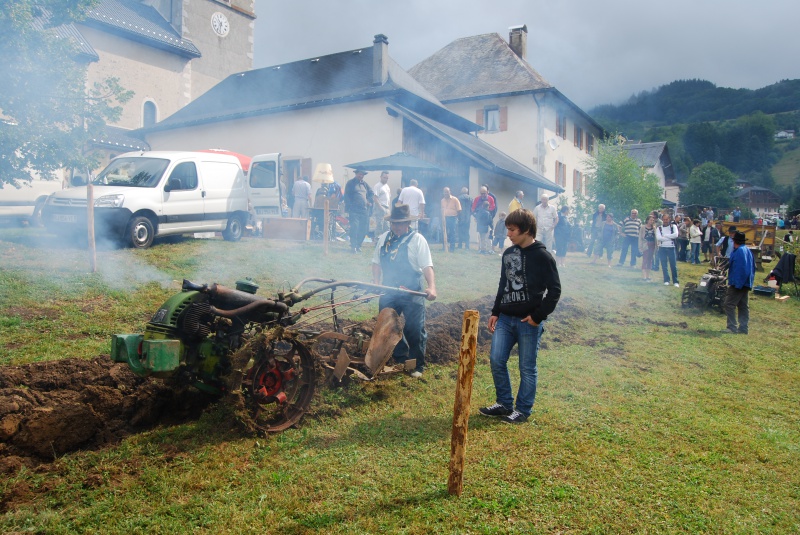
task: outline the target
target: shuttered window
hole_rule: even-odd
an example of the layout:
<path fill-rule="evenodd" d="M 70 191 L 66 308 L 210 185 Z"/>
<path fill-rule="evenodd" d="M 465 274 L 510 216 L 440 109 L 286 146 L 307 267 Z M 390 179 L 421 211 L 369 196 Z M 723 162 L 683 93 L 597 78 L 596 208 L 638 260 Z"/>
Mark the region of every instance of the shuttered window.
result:
<path fill-rule="evenodd" d="M 556 135 L 563 139 L 567 139 L 567 120 L 566 115 L 560 112 L 557 112 L 556 123 Z"/>
<path fill-rule="evenodd" d="M 483 133 L 489 133 L 505 131 L 508 129 L 508 108 L 492 105 L 476 110 L 476 123 L 484 128 Z"/>
<path fill-rule="evenodd" d="M 574 125 L 574 144 L 579 150 L 583 150 L 583 130 L 578 125 Z"/>

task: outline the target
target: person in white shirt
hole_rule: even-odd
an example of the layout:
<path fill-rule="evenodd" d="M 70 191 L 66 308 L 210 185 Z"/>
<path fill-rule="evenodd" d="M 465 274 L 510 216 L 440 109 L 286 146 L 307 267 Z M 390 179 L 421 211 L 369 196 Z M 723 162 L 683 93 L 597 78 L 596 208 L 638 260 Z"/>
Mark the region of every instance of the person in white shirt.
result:
<path fill-rule="evenodd" d="M 536 239 L 544 243 L 545 247 L 549 252 L 553 253 L 554 241 L 554 231 L 555 227 L 558 222 L 558 215 L 556 207 L 549 204 L 549 196 L 543 193 L 540 198 L 541 203 L 533 209 L 533 213 L 536 219 L 537 227 L 537 234 Z"/>
<path fill-rule="evenodd" d="M 675 241 L 678 239 L 678 229 L 676 224 L 672 223 L 670 215 L 665 213 L 662 217 L 662 225 L 657 228 L 656 233 L 656 239 L 658 243 L 660 260 L 664 282 L 666 286 L 670 285 L 670 279 L 667 270 L 667 262 L 669 262 L 672 277 L 672 281 L 675 287 L 679 287 L 677 272 L 676 261 Z"/>
<path fill-rule="evenodd" d="M 382 171 L 380 175 L 380 180 L 373 187 L 374 198 L 373 211 L 373 216 L 375 223 L 375 234 L 376 239 L 381 234 L 387 230 L 387 224 L 385 218 L 390 212 L 391 190 L 388 185 L 389 175 L 388 171 Z"/>
<path fill-rule="evenodd" d="M 399 205 L 408 205 L 411 215 L 415 217 L 417 220 L 425 218 L 425 199 L 422 190 L 418 188 L 418 180 L 412 179 L 407 187 L 403 188 L 400 194 L 398 201 Z M 416 221 L 412 224 L 412 228 L 416 228 Z"/>
<path fill-rule="evenodd" d="M 309 216 L 309 208 L 311 201 L 311 187 L 309 183 L 306 179 L 308 177 L 300 177 L 298 176 L 295 181 L 292 188 L 293 201 L 292 212 L 292 217 L 307 219 Z"/>

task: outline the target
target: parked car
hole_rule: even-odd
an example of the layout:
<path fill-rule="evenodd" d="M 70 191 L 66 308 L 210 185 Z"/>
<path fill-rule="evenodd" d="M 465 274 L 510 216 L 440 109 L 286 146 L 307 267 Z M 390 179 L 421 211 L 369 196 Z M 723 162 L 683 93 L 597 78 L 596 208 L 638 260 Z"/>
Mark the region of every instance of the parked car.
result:
<path fill-rule="evenodd" d="M 63 190 L 62 180 L 47 180 L 35 178 L 29 181 L 22 181 L 15 185 L 8 183 L 0 183 L 0 221 L 13 224 L 37 226 L 41 223 L 40 217 L 42 208 L 48 196 L 52 193 Z"/>
<path fill-rule="evenodd" d="M 121 154 L 92 180 L 94 204 L 95 237 L 103 236 L 139 248 L 149 247 L 155 237 L 200 232 L 221 232 L 225 240 L 238 241 L 250 217 L 251 189 L 238 158 L 227 154 L 202 152 L 151 151 Z M 42 211 L 42 219 L 48 230 L 57 234 L 70 235 L 85 234 L 87 227 L 87 186 L 81 186 L 58 192 L 49 197 Z M 254 158 L 250 168 L 250 174 L 256 168 L 262 174 L 265 166 L 273 168 L 276 178 L 273 182 L 265 181 L 266 186 L 258 190 L 275 190 L 273 195 L 263 194 L 264 199 L 280 198 L 279 155 L 265 155 Z"/>

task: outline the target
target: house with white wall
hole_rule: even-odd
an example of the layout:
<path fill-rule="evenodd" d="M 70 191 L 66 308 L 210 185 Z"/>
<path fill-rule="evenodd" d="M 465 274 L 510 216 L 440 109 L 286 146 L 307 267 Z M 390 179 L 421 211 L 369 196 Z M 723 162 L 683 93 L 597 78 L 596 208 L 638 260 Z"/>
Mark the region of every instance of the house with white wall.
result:
<path fill-rule="evenodd" d="M 677 181 L 666 142 L 626 142 L 618 146 L 631 158 L 650 173 L 657 177 L 662 191 L 662 197 L 670 202 L 679 203 L 680 186 Z"/>
<path fill-rule="evenodd" d="M 250 155 L 281 152 L 284 160 L 283 182 L 286 187 L 298 175 L 310 176 L 317 163 L 331 163 L 337 181 L 342 185 L 353 175 L 347 164 L 382 157 L 402 151 L 418 157 L 438 167 L 439 171 L 412 172 L 390 172 L 390 186 L 393 190 L 415 177 L 428 196 L 428 207 L 437 210 L 442 187 L 447 186 L 456 193 L 465 185 L 475 194 L 482 183 L 490 183 L 506 191 L 540 188 L 558 193 L 563 189 L 539 173 L 498 149 L 476 134 L 482 128 L 472 120 L 451 111 L 390 58 L 388 37 L 378 34 L 371 46 L 239 73 L 231 75 L 204 94 L 162 121 L 142 130 L 148 143 L 158 150 L 187 150 L 219 148 Z M 370 185 L 378 178 L 367 176 Z"/>
<path fill-rule="evenodd" d="M 479 138 L 544 176 L 563 190 L 566 197 L 570 198 L 578 191 L 585 192 L 586 159 L 593 157 L 595 141 L 603 136 L 602 127 L 538 73 L 527 61 L 527 26 L 511 27 L 508 42 L 495 33 L 466 37 L 454 41 L 410 69 L 409 73 L 451 110 L 483 127 L 477 134 Z M 528 198 L 526 206 L 533 207 L 539 192 L 530 188 L 525 192 Z M 502 207 L 513 198 L 513 191 L 502 189 L 500 203 Z M 552 196 L 556 190 L 541 189 Z M 491 188 L 497 194 L 500 188 Z"/>

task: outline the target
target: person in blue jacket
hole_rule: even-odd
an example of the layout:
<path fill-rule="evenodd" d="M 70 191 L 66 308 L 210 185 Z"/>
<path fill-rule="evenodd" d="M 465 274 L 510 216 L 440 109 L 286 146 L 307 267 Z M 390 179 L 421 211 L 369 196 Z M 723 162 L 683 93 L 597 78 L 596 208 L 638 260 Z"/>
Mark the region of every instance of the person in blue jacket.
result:
<path fill-rule="evenodd" d="M 751 251 L 744 245 L 747 237 L 741 232 L 735 232 L 732 239 L 734 248 L 730 256 L 728 271 L 728 286 L 725 297 L 724 306 L 727 318 L 727 325 L 726 332 L 744 334 L 748 334 L 749 316 L 749 293 L 753 286 L 755 273 L 755 262 Z M 737 308 L 738 310 L 738 327 L 737 324 Z"/>

